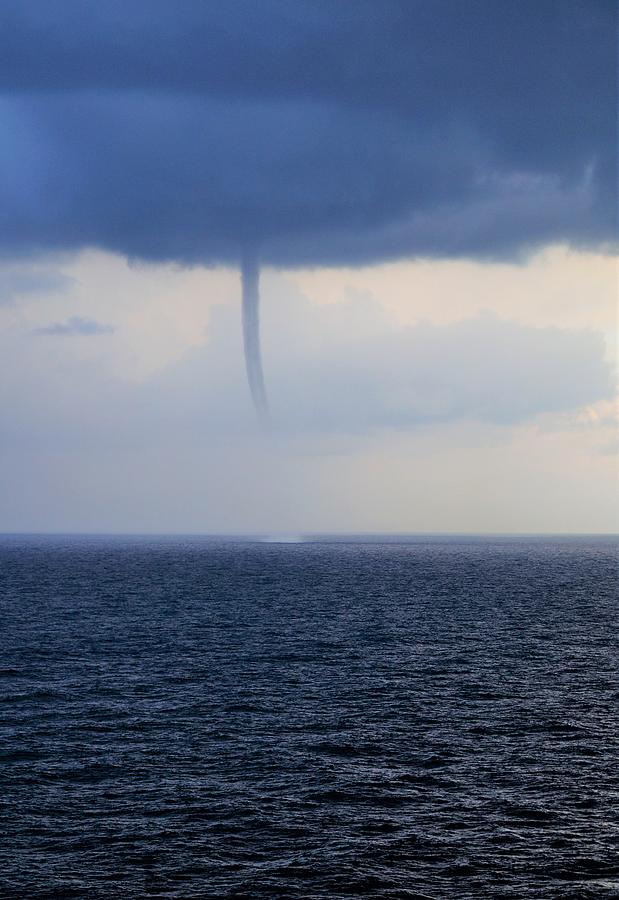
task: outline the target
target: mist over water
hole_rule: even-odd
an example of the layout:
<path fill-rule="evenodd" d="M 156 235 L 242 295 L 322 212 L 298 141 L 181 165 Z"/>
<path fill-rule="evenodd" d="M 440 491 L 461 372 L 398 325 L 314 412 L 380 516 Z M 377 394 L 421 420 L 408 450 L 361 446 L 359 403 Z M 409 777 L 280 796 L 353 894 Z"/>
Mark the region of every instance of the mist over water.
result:
<path fill-rule="evenodd" d="M 294 544 L 179 538 L 1 538 L 0 543 L 2 750 L 3 851 L 0 859 L 1 897 L 167 897 L 420 898 L 599 898 L 616 896 L 619 888 L 616 758 L 619 752 L 616 541 L 597 539 L 365 538 L 310 539 Z"/>

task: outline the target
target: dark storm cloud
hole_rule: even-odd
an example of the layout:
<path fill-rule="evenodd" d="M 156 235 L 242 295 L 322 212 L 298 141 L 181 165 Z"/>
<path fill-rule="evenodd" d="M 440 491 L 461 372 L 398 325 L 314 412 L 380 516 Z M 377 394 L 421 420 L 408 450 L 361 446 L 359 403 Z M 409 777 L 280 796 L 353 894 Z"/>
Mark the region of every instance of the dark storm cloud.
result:
<path fill-rule="evenodd" d="M 51 271 L 26 269 L 12 269 L 8 267 L 0 270 L 0 306 L 10 304 L 20 296 L 36 294 L 46 294 L 50 292 L 67 290 L 71 284 L 71 279 L 59 273 Z"/>
<path fill-rule="evenodd" d="M 96 321 L 76 316 L 73 316 L 65 322 L 58 322 L 36 329 L 36 334 L 51 336 L 89 336 L 106 334 L 110 334 L 114 332 L 113 326 L 103 324 Z"/>
<path fill-rule="evenodd" d="M 145 0 L 114 2 L 6 0 L 0 6 L 0 118 L 5 138 L 0 146 L 0 248 L 6 256 L 93 245 L 146 259 L 214 263 L 238 260 L 241 245 L 259 244 L 263 261 L 284 265 L 358 263 L 405 256 L 509 256 L 557 240 L 581 246 L 603 246 L 615 240 L 616 188 L 615 3 L 608 0 L 484 0 L 359 0 L 338 4 L 323 0 L 239 0 L 235 3 Z"/>

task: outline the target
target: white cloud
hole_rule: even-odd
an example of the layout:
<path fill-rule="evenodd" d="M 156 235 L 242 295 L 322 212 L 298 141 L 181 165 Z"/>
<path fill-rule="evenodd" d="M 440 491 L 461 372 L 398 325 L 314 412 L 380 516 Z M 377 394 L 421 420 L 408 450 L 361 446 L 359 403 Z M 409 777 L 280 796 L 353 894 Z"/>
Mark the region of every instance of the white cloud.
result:
<path fill-rule="evenodd" d="M 0 418 L 2 442 L 0 529 L 252 531 L 361 530 L 611 530 L 616 521 L 614 460 L 608 455 L 616 427 L 610 408 L 614 382 L 601 320 L 594 329 L 578 317 L 534 315 L 545 296 L 527 292 L 518 321 L 513 301 L 482 314 L 472 301 L 476 276 L 485 301 L 491 297 L 481 269 L 462 286 L 470 301 L 462 307 L 444 294 L 452 315 L 404 319 L 391 291 L 397 280 L 368 271 L 369 290 L 335 272 L 328 303 L 317 303 L 316 287 L 326 276 L 266 274 L 263 280 L 263 324 L 265 368 L 273 407 L 273 430 L 263 435 L 256 426 L 243 371 L 237 273 L 130 266 L 97 253 L 63 265 L 74 285 L 66 292 L 27 298 L 3 311 L 5 327 L 0 339 Z M 51 340 L 32 333 L 50 322 L 66 323 L 74 317 L 115 326 L 104 340 Z M 527 268 L 500 267 L 507 288 L 511 271 L 534 281 Z M 423 267 L 425 281 L 443 277 Z M 543 286 L 554 283 L 546 271 Z M 431 309 L 421 296 L 419 309 Z"/>
<path fill-rule="evenodd" d="M 487 314 L 439 326 L 426 322 L 399 328 L 376 301 L 360 298 L 332 306 L 313 306 L 281 277 L 269 282 L 265 307 L 265 365 L 272 401 L 274 430 L 286 435 L 307 432 L 330 434 L 361 433 L 387 427 L 401 428 L 466 419 L 506 424 L 529 420 L 544 413 L 570 411 L 611 397 L 615 389 L 602 338 L 591 332 L 528 326 Z M 5 349 L 15 387 L 4 410 L 10 432 L 14 412 L 30 410 L 30 426 L 44 441 L 49 439 L 51 420 L 54 434 L 79 433 L 106 442 L 112 424 L 116 442 L 142 440 L 146 446 L 175 436 L 186 441 L 192 435 L 238 432 L 253 423 L 243 372 L 238 304 L 223 304 L 212 309 L 208 340 L 142 383 L 128 382 L 91 362 L 65 356 L 41 361 L 39 345 L 26 335 Z M 75 316 L 52 330 L 57 333 L 99 333 L 102 325 Z"/>

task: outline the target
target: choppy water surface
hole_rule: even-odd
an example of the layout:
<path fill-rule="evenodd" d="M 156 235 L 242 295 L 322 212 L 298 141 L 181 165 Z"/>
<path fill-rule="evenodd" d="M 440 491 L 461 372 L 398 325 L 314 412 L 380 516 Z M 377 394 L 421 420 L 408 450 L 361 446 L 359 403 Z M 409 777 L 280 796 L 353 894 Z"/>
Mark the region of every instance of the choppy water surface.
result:
<path fill-rule="evenodd" d="M 619 706 L 616 544 L 603 540 L 410 539 L 399 542 L 235 543 L 202 539 L 64 539 L 7 537 L 0 539 L 1 647 L 1 828 L 0 893 L 1 897 L 192 897 L 568 898 L 619 897 Z"/>

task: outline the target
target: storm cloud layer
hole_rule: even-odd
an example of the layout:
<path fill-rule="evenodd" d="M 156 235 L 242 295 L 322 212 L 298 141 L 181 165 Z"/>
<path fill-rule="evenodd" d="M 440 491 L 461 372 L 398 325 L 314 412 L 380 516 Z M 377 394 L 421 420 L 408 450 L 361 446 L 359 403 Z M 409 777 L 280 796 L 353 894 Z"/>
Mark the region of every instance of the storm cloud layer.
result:
<path fill-rule="evenodd" d="M 579 247 L 608 247 L 616 238 L 616 116 L 615 39 L 617 8 L 614 0 L 484 0 L 360 0 L 335 4 L 326 0 L 237 0 L 233 3 L 149 0 L 98 4 L 85 0 L 2 0 L 0 12 L 0 254 L 12 257 L 95 246 L 145 260 L 212 264 L 238 262 L 241 246 L 256 245 L 263 262 L 279 265 L 359 264 L 399 257 L 510 257 L 558 240 Z"/>

